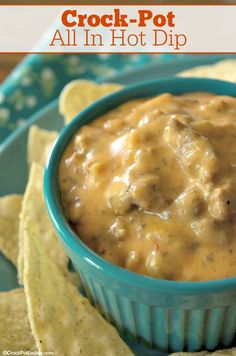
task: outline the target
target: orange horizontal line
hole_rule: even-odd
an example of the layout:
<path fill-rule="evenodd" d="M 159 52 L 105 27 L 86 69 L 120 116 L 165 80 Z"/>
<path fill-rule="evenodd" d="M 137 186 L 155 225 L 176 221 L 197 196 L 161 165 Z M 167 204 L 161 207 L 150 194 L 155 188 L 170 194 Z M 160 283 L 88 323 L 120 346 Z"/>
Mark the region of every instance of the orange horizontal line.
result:
<path fill-rule="evenodd" d="M 145 3 L 141 4 L 114 4 L 110 3 L 98 4 L 81 4 L 81 5 L 77 3 L 73 4 L 69 4 L 65 3 L 66 4 L 0 4 L 0 6 L 14 6 L 18 7 L 23 6 L 31 6 L 29 7 L 38 6 L 44 7 L 53 6 L 65 6 L 69 7 L 74 6 L 78 7 L 93 6 L 97 7 L 98 6 L 106 6 L 108 5 L 120 7 L 125 7 L 136 6 L 134 7 L 141 6 L 145 6 L 150 7 L 148 6 L 158 7 L 162 6 L 163 7 L 169 7 L 174 6 L 172 7 L 183 6 L 193 7 L 196 6 L 200 7 L 213 6 L 236 6 L 236 4 L 149 4 Z"/>
<path fill-rule="evenodd" d="M 23 52 L 1 52 L 0 50 L 0 55 L 3 54 L 236 54 L 236 51 L 228 52 L 195 52 L 197 51 L 189 52 L 182 52 L 178 51 L 172 52 L 119 52 L 121 51 L 117 52 Z"/>

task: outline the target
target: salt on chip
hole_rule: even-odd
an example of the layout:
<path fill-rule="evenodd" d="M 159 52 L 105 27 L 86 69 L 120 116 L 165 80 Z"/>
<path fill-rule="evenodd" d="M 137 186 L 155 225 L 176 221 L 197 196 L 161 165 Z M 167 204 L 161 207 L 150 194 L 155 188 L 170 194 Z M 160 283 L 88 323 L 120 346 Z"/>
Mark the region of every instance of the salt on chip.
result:
<path fill-rule="evenodd" d="M 42 352 L 53 350 L 56 355 L 62 355 L 111 356 L 126 356 L 133 355 L 125 343 L 123 342 L 115 328 L 109 324 L 89 302 L 86 298 L 83 297 L 67 278 L 65 278 L 54 262 L 47 253 L 45 241 L 41 238 L 38 228 L 29 220 L 27 224 L 28 228 L 24 230 L 24 257 L 25 261 L 24 276 L 24 282 L 28 309 L 31 326 L 38 350 Z"/>
<path fill-rule="evenodd" d="M 1 318 L 0 327 L 0 355 L 2 355 L 3 351 L 7 351 L 9 350 L 13 352 L 18 351 L 36 351 L 36 347 L 34 339 L 32 334 L 28 317 L 25 296 L 24 289 L 17 289 L 7 292 L 0 292 L 0 314 Z"/>
<path fill-rule="evenodd" d="M 233 349 L 218 350 L 214 352 L 209 352 L 205 351 L 193 353 L 189 352 L 180 352 L 171 354 L 170 356 L 236 356 L 236 348 L 231 348 Z"/>
<path fill-rule="evenodd" d="M 27 151 L 27 158 L 29 167 L 31 166 L 33 162 L 35 162 L 44 166 L 53 144 L 57 138 L 58 136 L 58 132 L 54 131 L 50 131 L 42 129 L 35 125 L 32 125 L 29 130 L 28 138 Z"/>
<path fill-rule="evenodd" d="M 78 113 L 97 100 L 113 92 L 120 90 L 122 86 L 118 84 L 107 83 L 101 84 L 97 84 L 94 82 L 86 80 L 74 80 L 66 85 L 63 89 L 59 98 L 59 110 L 60 114 L 64 117 L 65 124 L 69 123 Z"/>
<path fill-rule="evenodd" d="M 39 230 L 40 235 L 46 246 L 50 256 L 64 273 L 69 275 L 67 268 L 68 262 L 68 258 L 63 249 L 53 227 L 46 208 L 43 193 L 43 176 L 44 170 L 42 166 L 34 162 L 31 167 L 29 178 L 22 204 L 22 210 L 20 216 L 19 239 L 18 271 L 19 282 L 22 283 L 24 263 L 23 254 L 23 232 L 26 227 L 27 229 L 26 222 L 27 218 L 30 217 Z"/>
<path fill-rule="evenodd" d="M 227 60 L 220 61 L 215 64 L 211 65 L 198 66 L 180 73 L 179 74 L 180 76 L 185 77 L 202 77 L 207 78 L 218 79 L 232 82 L 236 82 L 236 60 L 234 59 L 225 59 Z"/>
<path fill-rule="evenodd" d="M 15 265 L 17 264 L 18 246 L 18 239 L 19 219 L 20 209 L 21 211 L 22 195 L 15 195 L 13 194 L 1 197 L 0 198 L 0 251 Z"/>

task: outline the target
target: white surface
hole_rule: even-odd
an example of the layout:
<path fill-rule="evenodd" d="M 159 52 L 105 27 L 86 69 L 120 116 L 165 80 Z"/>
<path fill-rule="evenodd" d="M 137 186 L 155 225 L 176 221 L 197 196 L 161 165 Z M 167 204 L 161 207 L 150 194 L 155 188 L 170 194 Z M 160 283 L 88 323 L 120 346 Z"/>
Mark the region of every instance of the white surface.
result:
<path fill-rule="evenodd" d="M 0 6 L 0 52 L 30 52 L 34 51 L 45 52 L 69 52 L 80 53 L 107 52 L 111 53 L 124 52 L 150 52 L 154 53 L 165 52 L 181 53 L 196 52 L 236 52 L 236 29 L 235 25 L 236 13 L 236 6 L 176 6 L 172 5 L 164 6 L 120 6 L 115 6 Z M 146 22 L 146 27 L 138 27 L 137 23 L 129 23 L 128 27 L 90 27 L 86 24 L 86 27 L 71 27 L 69 31 L 76 31 L 76 46 L 61 46 L 57 40 L 54 47 L 49 46 L 58 27 L 65 42 L 67 42 L 67 28 L 61 24 L 61 14 L 68 9 L 75 9 L 81 14 L 89 15 L 93 14 L 100 15 L 109 14 L 113 15 L 116 8 L 121 8 L 121 13 L 127 15 L 128 19 L 139 19 L 139 10 L 152 10 L 154 15 L 161 14 L 166 15 L 170 10 L 175 14 L 175 27 L 166 26 L 159 28 L 154 26 L 152 19 Z M 85 46 L 86 30 L 90 29 L 90 34 L 101 34 L 103 46 L 91 45 L 91 35 L 90 39 L 90 46 Z M 111 46 L 114 32 L 116 36 L 123 36 L 125 46 L 120 44 L 123 42 L 119 39 L 114 40 L 115 46 Z M 181 44 L 184 40 L 184 34 L 187 38 L 187 43 L 183 45 L 176 45 L 177 37 Z M 143 35 L 145 45 L 141 45 L 140 38 L 140 31 Z M 158 42 L 155 46 L 155 33 L 158 29 Z M 161 44 L 166 35 L 167 40 L 165 44 Z M 40 47 L 34 47 L 40 40 Z M 137 45 L 132 45 L 137 39 Z"/>

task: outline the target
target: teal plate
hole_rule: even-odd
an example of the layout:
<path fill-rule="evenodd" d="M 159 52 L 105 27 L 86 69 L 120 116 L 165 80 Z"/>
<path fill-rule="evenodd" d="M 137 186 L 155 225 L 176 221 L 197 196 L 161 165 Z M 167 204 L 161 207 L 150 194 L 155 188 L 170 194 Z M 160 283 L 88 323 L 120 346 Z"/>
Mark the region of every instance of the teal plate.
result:
<path fill-rule="evenodd" d="M 8 137 L 0 147 L 0 196 L 13 193 L 23 193 L 26 185 L 28 173 L 26 158 L 27 136 L 29 127 L 34 123 L 44 129 L 61 131 L 64 122 L 58 112 L 58 102 L 56 100 L 39 111 L 21 127 Z M 211 64 L 219 60 L 234 56 L 223 56 L 215 55 L 213 56 L 199 56 L 192 58 L 173 61 L 169 63 L 164 63 L 152 65 L 132 72 L 127 73 L 111 78 L 106 81 L 128 84 L 151 79 L 174 75 L 184 70 L 198 65 Z M 0 254 L 0 291 L 6 291 L 18 287 L 15 268 L 4 256 Z M 136 355 L 143 355 L 147 356 L 152 355 L 157 355 L 157 352 L 148 350 L 144 347 L 129 343 Z"/>

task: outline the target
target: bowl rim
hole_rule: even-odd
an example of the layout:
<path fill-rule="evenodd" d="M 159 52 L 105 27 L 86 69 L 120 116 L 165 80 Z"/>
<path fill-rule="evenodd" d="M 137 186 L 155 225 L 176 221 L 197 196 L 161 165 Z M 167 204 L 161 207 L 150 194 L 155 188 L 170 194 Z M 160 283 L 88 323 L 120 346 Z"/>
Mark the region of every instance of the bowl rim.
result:
<path fill-rule="evenodd" d="M 219 80 L 202 78 L 197 78 L 165 77 L 167 78 L 151 80 L 130 85 L 95 102 L 82 111 L 67 125 L 62 130 L 52 149 L 50 156 L 47 161 L 45 168 L 44 179 L 44 196 L 48 212 L 55 229 L 62 240 L 69 248 L 91 267 L 101 271 L 105 274 L 124 283 L 140 288 L 144 288 L 151 291 L 167 293 L 196 294 L 209 293 L 236 289 L 236 276 L 222 279 L 203 281 L 176 281 L 160 279 L 135 273 L 111 263 L 98 255 L 88 247 L 84 243 L 72 229 L 67 221 L 63 212 L 62 204 L 60 198 L 59 186 L 57 177 L 60 160 L 63 153 L 68 144 L 77 130 L 86 123 L 92 121 L 100 116 L 125 102 L 136 98 L 155 95 L 152 91 L 157 91 L 156 95 L 169 91 L 160 89 L 170 88 L 169 92 L 177 94 L 188 92 L 202 91 L 194 87 L 207 87 L 208 89 L 201 90 L 215 93 L 219 95 L 227 95 L 236 96 L 236 84 Z M 173 86 L 177 86 L 177 90 L 172 91 Z"/>

